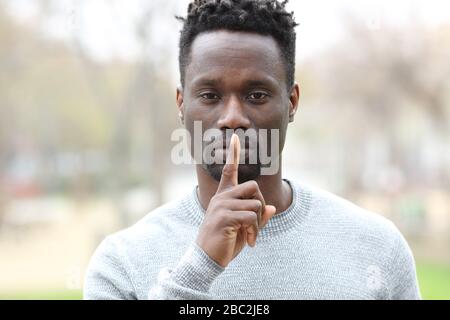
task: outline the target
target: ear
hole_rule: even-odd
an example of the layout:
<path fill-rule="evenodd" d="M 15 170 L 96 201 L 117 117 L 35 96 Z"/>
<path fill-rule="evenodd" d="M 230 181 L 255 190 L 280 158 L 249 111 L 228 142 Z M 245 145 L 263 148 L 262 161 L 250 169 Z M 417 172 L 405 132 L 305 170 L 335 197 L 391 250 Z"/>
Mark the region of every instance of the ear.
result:
<path fill-rule="evenodd" d="M 300 88 L 298 84 L 299 83 L 295 83 L 292 88 L 290 92 L 290 94 L 289 101 L 290 99 L 289 108 L 289 122 L 293 122 L 294 121 L 294 117 L 298 109 L 299 100 L 300 96 Z"/>
<path fill-rule="evenodd" d="M 184 102 L 183 93 L 183 89 L 181 85 L 180 84 L 177 88 L 176 93 L 176 101 L 179 112 L 179 116 L 182 123 L 183 125 L 184 123 Z"/>

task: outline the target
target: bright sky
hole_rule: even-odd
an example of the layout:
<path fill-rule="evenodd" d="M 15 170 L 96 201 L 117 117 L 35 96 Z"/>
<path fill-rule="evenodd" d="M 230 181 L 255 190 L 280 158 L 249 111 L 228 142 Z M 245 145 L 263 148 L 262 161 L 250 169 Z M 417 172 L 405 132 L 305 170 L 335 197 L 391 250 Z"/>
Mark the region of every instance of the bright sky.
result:
<path fill-rule="evenodd" d="M 53 18 L 46 22 L 46 31 L 53 36 L 64 39 L 70 42 L 74 36 L 78 37 L 93 56 L 99 59 L 107 59 L 113 57 L 118 57 L 124 59 L 134 59 L 140 52 L 139 43 L 136 39 L 134 29 L 136 18 L 141 15 L 143 4 L 162 4 L 164 11 L 152 18 L 152 35 L 155 43 L 154 52 L 160 52 L 158 48 L 168 50 L 170 54 L 175 54 L 177 49 L 177 41 L 179 25 L 173 18 L 173 14 L 184 15 L 189 0 L 151 0 L 59 0 L 57 10 Z M 302 24 L 297 28 L 298 36 L 298 58 L 302 59 L 338 40 L 343 34 L 346 19 L 344 13 L 349 12 L 365 22 L 366 26 L 376 31 L 382 30 L 384 25 L 404 25 L 410 21 L 419 22 L 427 26 L 431 26 L 443 23 L 450 23 L 450 1 L 441 0 L 357 0 L 291 0 L 289 4 L 290 10 L 294 11 L 296 20 Z M 25 21 L 36 17 L 36 0 L 9 0 L 11 12 L 19 18 Z"/>

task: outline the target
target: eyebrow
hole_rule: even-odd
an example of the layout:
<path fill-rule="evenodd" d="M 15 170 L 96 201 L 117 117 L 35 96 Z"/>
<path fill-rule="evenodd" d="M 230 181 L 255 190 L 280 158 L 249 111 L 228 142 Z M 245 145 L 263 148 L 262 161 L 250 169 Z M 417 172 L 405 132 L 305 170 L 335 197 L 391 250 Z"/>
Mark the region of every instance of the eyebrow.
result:
<path fill-rule="evenodd" d="M 267 78 L 263 80 L 252 80 L 252 79 L 245 81 L 244 85 L 247 87 L 267 86 L 276 87 L 279 83 L 274 79 L 267 77 L 269 78 Z M 219 79 L 218 79 L 199 78 L 201 79 L 195 80 L 192 82 L 193 87 L 202 86 L 217 86 L 224 82 L 223 81 Z"/>
<path fill-rule="evenodd" d="M 271 86 L 277 85 L 277 83 L 276 81 L 269 78 L 265 80 L 249 80 L 245 82 L 245 85 L 248 87 L 253 87 L 270 85 Z"/>
<path fill-rule="evenodd" d="M 192 84 L 194 86 L 199 86 L 203 85 L 210 86 L 214 86 L 218 85 L 223 81 L 215 79 L 200 78 L 199 80 L 194 80 Z"/>

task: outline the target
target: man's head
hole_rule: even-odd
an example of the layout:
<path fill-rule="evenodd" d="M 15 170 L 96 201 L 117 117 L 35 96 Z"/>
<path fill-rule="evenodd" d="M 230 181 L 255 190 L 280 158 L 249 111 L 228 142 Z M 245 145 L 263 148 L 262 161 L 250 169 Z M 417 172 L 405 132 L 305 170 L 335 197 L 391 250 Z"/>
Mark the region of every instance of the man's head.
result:
<path fill-rule="evenodd" d="M 194 138 L 194 121 L 202 121 L 202 130 L 217 129 L 223 132 L 237 130 L 246 131 L 266 129 L 275 129 L 279 131 L 278 154 L 282 152 L 288 123 L 292 120 L 297 108 L 299 93 L 298 85 L 294 84 L 295 62 L 295 23 L 292 13 L 285 12 L 286 1 L 280 3 L 274 0 L 195 0 L 189 5 L 187 18 L 183 19 L 184 25 L 181 32 L 179 61 L 180 65 L 181 86 L 177 91 L 177 102 L 188 130 Z M 257 178 L 261 173 L 261 165 L 259 161 L 255 164 L 244 164 L 239 167 L 239 177 L 241 182 Z M 223 163 L 203 164 L 204 169 L 216 180 L 220 179 Z M 246 157 L 257 149 L 248 148 L 241 140 Z M 272 142 L 268 136 L 269 147 Z"/>
<path fill-rule="evenodd" d="M 296 34 L 294 29 L 297 25 L 293 18 L 293 13 L 289 13 L 285 10 L 285 6 L 288 1 L 281 2 L 274 0 L 193 0 L 188 7 L 188 13 L 186 18 L 178 17 L 184 24 L 181 33 L 179 44 L 179 60 L 180 80 L 184 88 L 185 80 L 186 66 L 190 63 L 192 43 L 199 34 L 210 31 L 219 30 L 228 30 L 248 32 L 271 36 L 277 42 L 286 70 L 286 81 L 289 88 L 294 84 L 295 64 L 295 56 Z"/>

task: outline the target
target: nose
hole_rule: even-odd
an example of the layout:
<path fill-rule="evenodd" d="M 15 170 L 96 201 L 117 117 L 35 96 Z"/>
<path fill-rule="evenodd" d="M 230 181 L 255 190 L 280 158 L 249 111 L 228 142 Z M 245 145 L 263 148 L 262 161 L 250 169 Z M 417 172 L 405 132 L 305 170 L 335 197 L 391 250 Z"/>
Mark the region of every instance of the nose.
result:
<path fill-rule="evenodd" d="M 251 124 L 249 119 L 245 112 L 243 103 L 240 101 L 239 97 L 231 96 L 226 102 L 223 107 L 220 117 L 218 121 L 218 127 L 222 130 L 231 129 L 235 130 L 240 129 L 246 130 L 249 129 Z"/>

